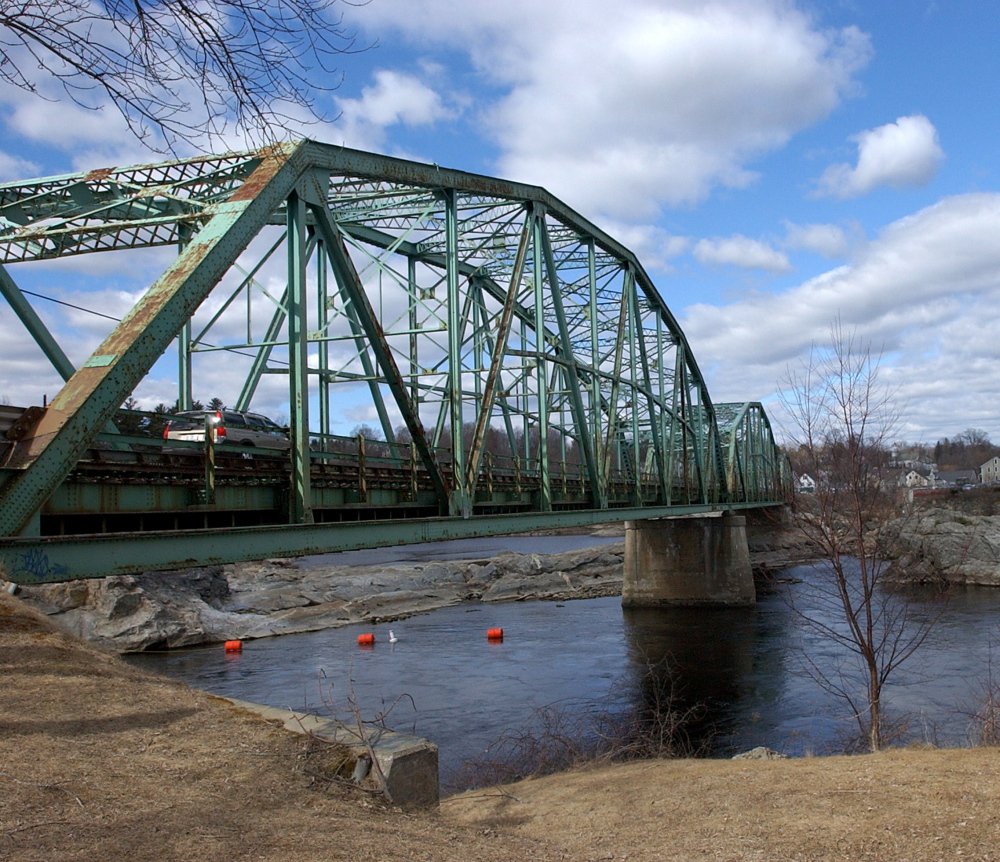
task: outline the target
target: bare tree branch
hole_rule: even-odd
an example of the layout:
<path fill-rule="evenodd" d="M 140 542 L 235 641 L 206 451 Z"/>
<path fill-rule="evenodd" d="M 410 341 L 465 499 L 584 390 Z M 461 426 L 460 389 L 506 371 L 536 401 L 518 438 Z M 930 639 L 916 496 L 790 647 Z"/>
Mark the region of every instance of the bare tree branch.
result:
<path fill-rule="evenodd" d="M 345 27 L 337 5 L 358 5 L 345 0 L 45 0 L 0 0 L 0 81 L 43 98 L 56 99 L 60 90 L 81 107 L 96 109 L 108 100 L 120 113 L 132 133 L 151 148 L 174 152 L 179 144 L 215 139 L 238 131 L 253 145 L 280 139 L 294 113 L 315 120 L 328 119 L 316 96 L 337 88 L 342 80 L 336 64 L 345 54 L 366 50 Z"/>
<path fill-rule="evenodd" d="M 882 587 L 892 529 L 898 529 L 896 488 L 889 475 L 889 447 L 899 421 L 893 392 L 878 379 L 881 357 L 852 333 L 844 330 L 838 320 L 831 328 L 829 350 L 813 350 L 801 369 L 789 371 L 782 402 L 796 430 L 792 461 L 816 481 L 816 490 L 799 518 L 804 530 L 823 554 L 816 588 L 820 610 L 801 614 L 815 632 L 837 643 L 857 657 L 862 683 L 854 689 L 844 670 L 828 674 L 808 658 L 809 673 L 835 695 L 846 701 L 873 751 L 881 748 L 884 740 L 883 690 L 890 677 L 924 642 L 934 620 L 914 620 L 903 597 Z"/>

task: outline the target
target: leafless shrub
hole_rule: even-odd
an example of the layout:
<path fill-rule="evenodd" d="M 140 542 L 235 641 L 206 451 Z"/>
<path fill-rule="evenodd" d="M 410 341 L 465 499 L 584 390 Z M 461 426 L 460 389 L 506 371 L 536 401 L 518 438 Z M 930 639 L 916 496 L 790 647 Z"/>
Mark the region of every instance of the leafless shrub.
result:
<path fill-rule="evenodd" d="M 705 713 L 702 705 L 684 705 L 678 696 L 672 667 L 664 660 L 646 665 L 644 684 L 647 699 L 640 709 L 623 709 L 621 704 L 629 699 L 621 692 L 622 685 L 613 686 L 608 696 L 593 711 L 583 714 L 560 701 L 537 709 L 532 727 L 506 731 L 488 748 L 483 757 L 467 762 L 453 783 L 464 789 L 504 783 L 559 772 L 588 764 L 664 758 L 696 756 L 704 751 L 690 739 L 688 728 Z"/>
<path fill-rule="evenodd" d="M 309 734 L 319 749 L 330 747 L 344 751 L 349 751 L 360 745 L 365 752 L 359 757 L 345 756 L 335 764 L 335 768 L 326 770 L 321 774 L 312 774 L 312 778 L 322 778 L 328 782 L 362 786 L 361 782 L 368 778 L 375 788 L 375 792 L 392 802 L 387 782 L 376 753 L 376 747 L 384 734 L 389 731 L 388 720 L 397 707 L 408 702 L 415 711 L 415 705 L 411 696 L 405 693 L 400 695 L 369 718 L 365 718 L 358 702 L 353 680 L 349 677 L 348 689 L 342 703 L 334 695 L 334 686 L 321 668 L 318 681 L 321 701 L 325 709 L 332 717 L 341 719 L 340 725 L 351 741 L 346 745 L 322 739 L 313 734 Z"/>
<path fill-rule="evenodd" d="M 971 707 L 959 711 L 969 721 L 969 741 L 973 746 L 1000 747 L 1000 683 L 994 675 L 991 649 L 986 678 L 981 684 L 972 699 L 973 703 Z"/>
<path fill-rule="evenodd" d="M 816 490 L 799 514 L 798 524 L 826 564 L 816 570 L 817 611 L 799 612 L 806 625 L 844 650 L 855 662 L 850 674 L 832 673 L 816 663 L 810 664 L 815 680 L 848 704 L 870 751 L 879 750 L 886 742 L 882 698 L 887 682 L 924 642 L 934 621 L 916 620 L 907 601 L 883 586 L 900 524 L 896 490 L 888 472 L 889 448 L 899 421 L 896 395 L 879 378 L 881 355 L 837 322 L 832 326 L 827 350 L 814 349 L 800 369 L 789 369 L 781 401 L 793 427 L 793 462 L 816 481 Z"/>

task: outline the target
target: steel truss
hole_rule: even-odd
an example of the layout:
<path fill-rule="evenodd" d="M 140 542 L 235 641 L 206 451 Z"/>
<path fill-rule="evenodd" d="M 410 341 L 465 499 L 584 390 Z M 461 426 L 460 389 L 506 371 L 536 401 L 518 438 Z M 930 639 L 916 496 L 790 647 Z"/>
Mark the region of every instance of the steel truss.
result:
<path fill-rule="evenodd" d="M 302 140 L 254 151 L 63 176 L 0 186 L 0 291 L 67 383 L 46 409 L 33 410 L 5 446 L 0 501 L 0 537 L 37 532 L 38 515 L 70 479 L 125 400 L 176 338 L 180 406 L 190 406 L 197 371 L 208 356 L 245 364 L 245 380 L 233 407 L 247 410 L 266 374 L 287 376 L 292 448 L 284 479 L 285 521 L 298 525 L 333 520 L 337 507 L 375 505 L 463 520 L 520 513 L 608 512 L 723 508 L 783 500 L 789 479 L 761 404 L 713 405 L 685 336 L 634 254 L 540 188 Z M 180 249 L 173 262 L 80 369 L 74 369 L 3 266 L 99 251 L 160 247 Z M 349 499 L 332 491 L 324 470 L 342 458 L 344 446 L 332 431 L 346 394 L 365 388 L 381 431 L 377 457 L 391 479 L 378 494 L 368 488 L 364 439 L 356 452 L 358 493 Z M 212 307 L 194 327 L 191 320 L 201 306 Z"/>

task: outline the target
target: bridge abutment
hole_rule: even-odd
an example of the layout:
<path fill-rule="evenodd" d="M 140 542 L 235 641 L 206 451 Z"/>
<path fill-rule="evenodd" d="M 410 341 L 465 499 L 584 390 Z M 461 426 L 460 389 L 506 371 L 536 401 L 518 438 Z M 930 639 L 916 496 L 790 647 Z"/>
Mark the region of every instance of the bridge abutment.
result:
<path fill-rule="evenodd" d="M 626 527 L 622 604 L 626 607 L 685 606 L 746 606 L 755 604 L 755 593 L 746 534 L 746 519 L 743 515 L 724 514 L 716 517 L 691 517 L 628 521 Z"/>

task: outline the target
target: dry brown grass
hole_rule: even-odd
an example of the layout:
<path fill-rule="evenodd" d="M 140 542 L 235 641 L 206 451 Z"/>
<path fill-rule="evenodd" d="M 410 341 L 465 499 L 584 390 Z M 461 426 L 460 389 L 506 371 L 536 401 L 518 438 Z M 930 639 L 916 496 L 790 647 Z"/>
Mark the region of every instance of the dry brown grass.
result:
<path fill-rule="evenodd" d="M 991 860 L 1000 858 L 1000 750 L 898 751 L 873 756 L 750 762 L 687 760 L 648 762 L 566 773 L 444 800 L 439 814 L 406 815 L 375 803 L 370 797 L 313 778 L 325 764 L 303 741 L 204 694 L 139 671 L 57 632 L 49 622 L 0 594 L 0 860 L 274 860 L 539 860 Z"/>

